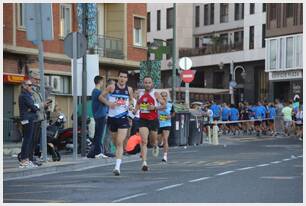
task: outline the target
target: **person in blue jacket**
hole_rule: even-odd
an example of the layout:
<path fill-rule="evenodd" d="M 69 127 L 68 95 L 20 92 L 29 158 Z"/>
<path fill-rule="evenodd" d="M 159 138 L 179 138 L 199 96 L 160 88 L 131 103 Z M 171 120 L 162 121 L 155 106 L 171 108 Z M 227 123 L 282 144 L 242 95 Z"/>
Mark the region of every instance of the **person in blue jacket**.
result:
<path fill-rule="evenodd" d="M 221 110 L 221 115 L 222 121 L 227 122 L 225 121 L 229 121 L 230 113 L 230 109 L 227 104 L 228 103 L 223 103 L 223 106 Z M 229 126 L 228 124 L 224 124 L 221 126 L 223 131 L 225 132 L 223 133 L 228 133 L 229 131 Z"/>
<path fill-rule="evenodd" d="M 255 117 L 256 121 L 254 123 L 255 128 L 257 132 L 257 136 L 261 136 L 260 135 L 262 131 L 262 122 L 264 118 L 265 120 L 266 116 L 266 108 L 262 105 L 261 101 L 258 101 L 257 106 L 255 108 Z"/>
<path fill-rule="evenodd" d="M 231 104 L 230 109 L 230 121 L 238 121 L 239 119 L 239 112 L 235 105 L 233 104 Z M 230 126 L 232 134 L 234 135 L 238 132 L 239 128 L 238 124 L 239 123 L 235 122 L 230 124 L 232 126 Z"/>
<path fill-rule="evenodd" d="M 220 120 L 221 110 L 221 106 L 212 101 L 212 104 L 210 108 L 213 112 L 213 119 L 214 121 L 218 121 Z"/>
<path fill-rule="evenodd" d="M 267 113 L 269 113 L 269 117 L 267 117 L 271 119 L 268 120 L 269 126 L 269 130 L 270 130 L 272 135 L 276 134 L 275 133 L 275 127 L 274 122 L 276 115 L 276 109 L 273 103 L 270 103 L 268 108 L 269 112 Z"/>

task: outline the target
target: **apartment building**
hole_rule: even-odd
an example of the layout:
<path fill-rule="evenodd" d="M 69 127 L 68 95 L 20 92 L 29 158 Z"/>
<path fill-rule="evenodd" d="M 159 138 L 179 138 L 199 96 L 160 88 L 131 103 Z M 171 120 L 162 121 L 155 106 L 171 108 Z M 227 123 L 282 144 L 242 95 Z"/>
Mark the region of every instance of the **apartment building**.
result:
<path fill-rule="evenodd" d="M 233 79 L 233 74 L 235 77 L 236 85 L 234 91 L 234 96 L 235 102 L 242 101 L 255 102 L 258 100 L 267 98 L 268 92 L 268 81 L 267 76 L 264 71 L 265 34 L 266 10 L 266 5 L 262 3 L 237 3 L 233 4 L 223 3 L 217 4 L 212 3 L 208 4 L 194 4 L 193 27 L 194 25 L 193 38 L 193 44 L 192 48 L 180 48 L 180 57 L 185 56 L 190 57 L 197 72 L 195 81 L 191 83 L 191 87 L 229 89 L 229 84 Z M 229 91 L 222 94 L 222 89 L 220 94 L 210 95 L 204 95 L 204 100 L 212 99 L 224 101 L 229 101 Z M 231 61 L 233 64 L 233 71 L 230 70 Z"/>
<path fill-rule="evenodd" d="M 243 100 L 254 102 L 258 100 L 267 98 L 268 94 L 268 76 L 265 72 L 265 42 L 266 4 L 262 3 L 209 3 L 179 4 L 178 2 L 175 21 L 177 25 L 176 33 L 177 59 L 187 56 L 191 58 L 193 63 L 193 68 L 196 72 L 195 79 L 190 85 L 192 91 L 190 97 L 191 101 L 215 99 L 216 100 L 229 101 L 230 98 L 229 83 L 231 79 L 230 65 L 232 61 L 235 69 L 235 80 L 237 84 L 234 91 L 235 97 L 235 102 Z M 148 43 L 152 43 L 154 38 L 161 39 L 167 42 L 165 45 L 171 45 L 172 41 L 172 31 L 167 22 L 171 13 L 172 4 L 148 4 L 148 28 Z M 171 56 L 166 57 L 166 54 L 162 63 L 162 81 L 163 87 L 169 87 L 171 84 L 171 68 L 168 62 L 171 61 Z M 183 99 L 184 93 L 178 93 L 177 99 Z M 178 81 L 182 87 L 185 84 Z"/>
<path fill-rule="evenodd" d="M 90 25 L 96 27 L 97 34 L 97 41 L 94 53 L 99 54 L 99 73 L 105 80 L 117 78 L 118 70 L 123 69 L 130 71 L 139 69 L 139 62 L 147 59 L 146 34 L 146 4 L 118 4 L 95 4 L 97 14 L 96 25 Z M 25 16 L 25 8 L 23 3 L 6 3 L 3 7 L 3 64 L 4 112 L 4 133 L 4 140 L 9 142 L 13 122 L 11 118 L 19 116 L 18 97 L 21 88 L 20 83 L 27 78 L 31 78 L 34 83 L 39 85 L 38 51 L 36 46 L 31 42 L 26 39 Z M 59 105 L 61 109 L 68 117 L 66 126 L 71 126 L 72 123 L 70 117 L 72 113 L 72 93 L 71 60 L 64 53 L 64 39 L 67 34 L 73 31 L 78 31 L 77 4 L 63 3 L 52 4 L 54 41 L 44 41 L 44 56 L 45 78 L 46 86 L 52 90 L 51 95 L 53 102 Z M 136 84 L 137 76 L 132 72 L 130 76 L 131 84 Z"/>
<path fill-rule="evenodd" d="M 191 47 L 193 39 L 192 37 L 193 25 L 192 20 L 193 22 L 192 14 L 193 16 L 193 5 L 188 3 L 182 4 L 176 3 L 176 15 L 174 16 L 174 3 L 148 3 L 147 6 L 147 43 L 148 47 L 153 43 L 155 39 L 164 40 L 163 45 L 168 47 L 169 52 L 168 55 L 164 54 L 161 63 L 161 88 L 172 88 L 172 56 L 173 34 L 173 21 L 175 21 L 176 27 L 175 26 L 176 37 L 175 41 L 176 47 L 175 53 L 176 59 L 176 64 L 178 66 L 179 48 L 184 47 Z M 178 88 L 181 84 L 181 81 L 177 70 L 177 75 L 176 79 Z"/>
<path fill-rule="evenodd" d="M 292 100 L 295 95 L 303 96 L 303 3 L 272 3 L 267 5 L 267 9 L 266 50 L 266 67 L 265 71 L 269 74 L 270 87 L 269 92 L 271 99 L 278 98 L 284 100 Z"/>

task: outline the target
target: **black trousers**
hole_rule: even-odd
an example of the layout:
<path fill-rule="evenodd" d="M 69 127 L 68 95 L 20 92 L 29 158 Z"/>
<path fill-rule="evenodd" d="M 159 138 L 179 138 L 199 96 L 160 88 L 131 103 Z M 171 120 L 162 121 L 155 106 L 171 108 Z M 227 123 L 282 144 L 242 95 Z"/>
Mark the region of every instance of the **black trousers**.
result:
<path fill-rule="evenodd" d="M 22 160 L 30 158 L 30 153 L 32 149 L 33 142 L 34 126 L 34 122 L 32 121 L 28 121 L 30 122 L 24 125 L 23 126 L 23 140 L 21 149 L 21 153 L 20 156 Z"/>

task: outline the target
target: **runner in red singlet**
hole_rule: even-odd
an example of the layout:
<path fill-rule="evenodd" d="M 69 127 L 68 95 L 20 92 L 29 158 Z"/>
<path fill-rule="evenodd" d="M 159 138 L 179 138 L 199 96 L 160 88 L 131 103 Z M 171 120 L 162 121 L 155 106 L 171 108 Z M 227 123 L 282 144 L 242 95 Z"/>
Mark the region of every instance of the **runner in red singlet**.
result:
<path fill-rule="evenodd" d="M 153 156 L 158 157 L 158 148 L 157 133 L 159 126 L 158 115 L 157 110 L 160 109 L 165 108 L 165 102 L 158 92 L 155 92 L 153 88 L 153 79 L 149 76 L 144 77 L 144 83 L 145 91 L 143 95 L 139 99 L 136 106 L 135 112 L 140 109 L 140 119 L 139 132 L 142 139 L 141 149 L 141 153 L 143 161 L 142 168 L 143 172 L 148 170 L 147 161 L 147 149 L 149 131 L 152 137 L 151 141 L 153 146 Z M 160 106 L 156 103 L 159 102 Z"/>

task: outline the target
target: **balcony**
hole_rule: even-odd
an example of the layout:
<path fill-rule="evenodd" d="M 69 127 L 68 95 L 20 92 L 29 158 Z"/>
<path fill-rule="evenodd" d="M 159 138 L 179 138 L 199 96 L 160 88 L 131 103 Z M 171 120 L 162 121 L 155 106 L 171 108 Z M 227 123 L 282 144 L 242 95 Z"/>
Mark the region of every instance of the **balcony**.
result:
<path fill-rule="evenodd" d="M 98 52 L 101 57 L 104 57 L 118 59 L 124 59 L 123 44 L 123 39 L 105 36 L 98 36 Z"/>
<path fill-rule="evenodd" d="M 236 42 L 238 43 L 230 44 L 223 44 L 215 45 L 211 44 L 203 45 L 203 47 L 199 48 L 180 48 L 179 51 L 179 57 L 183 57 L 185 56 L 189 57 L 196 56 L 210 55 L 214 54 L 231 52 L 244 50 L 243 49 L 243 42 Z"/>

